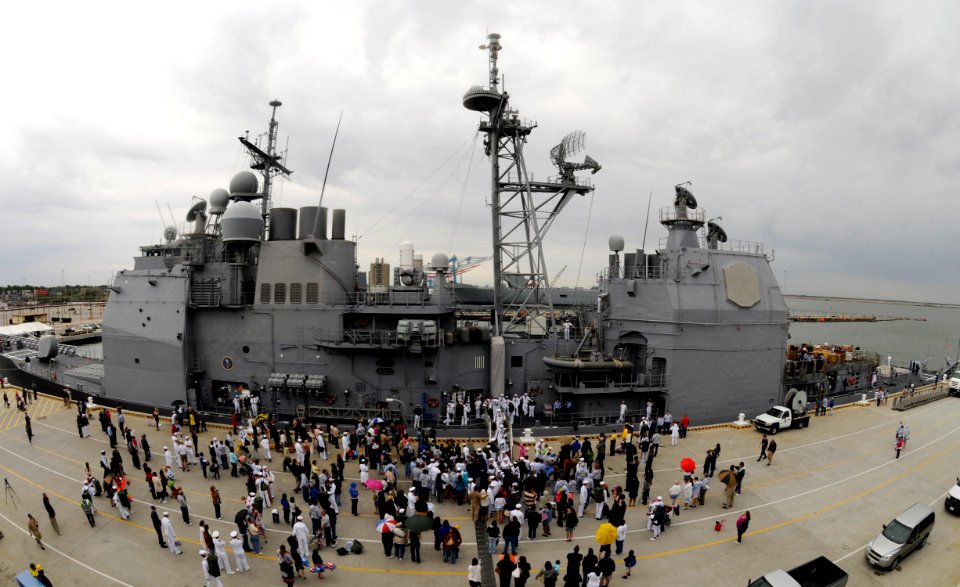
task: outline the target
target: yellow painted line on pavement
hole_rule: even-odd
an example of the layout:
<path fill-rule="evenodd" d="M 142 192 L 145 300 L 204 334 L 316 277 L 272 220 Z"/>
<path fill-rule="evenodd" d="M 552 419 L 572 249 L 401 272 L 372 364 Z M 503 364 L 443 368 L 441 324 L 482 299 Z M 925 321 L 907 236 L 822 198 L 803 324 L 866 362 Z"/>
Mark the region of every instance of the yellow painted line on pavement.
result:
<path fill-rule="evenodd" d="M 352 571 L 407 575 L 448 576 L 462 576 L 467 573 L 460 571 L 438 571 L 404 570 L 373 568 L 348 566 L 337 564 L 337 570 L 347 570 Z M 80 502 L 70 498 L 56 491 L 34 481 L 4 465 L 0 464 L 0 469 L 43 492 L 71 504 L 76 507 L 80 507 Z M 96 516 L 105 518 L 137 528 L 155 534 L 154 528 L 145 526 L 141 524 L 112 515 L 98 508 Z M 271 555 L 247 553 L 247 556 L 275 562 L 276 557 Z M 183 542 L 194 544 L 198 546 L 203 546 L 199 541 L 177 535 L 177 539 Z"/>
<path fill-rule="evenodd" d="M 4 415 L 2 420 L 0 420 L 0 429 L 6 430 L 9 429 L 15 425 L 20 416 L 21 412 L 17 409 L 15 407 L 11 407 Z"/>
<path fill-rule="evenodd" d="M 852 457 L 829 464 L 811 468 L 801 471 L 795 474 L 781 477 L 775 477 L 762 483 L 754 484 L 749 485 L 751 489 L 778 485 L 780 482 L 799 479 L 842 466 L 849 463 L 862 460 L 866 456 L 873 455 L 889 451 L 887 447 L 881 447 L 869 452 L 865 455 Z"/>
<path fill-rule="evenodd" d="M 833 510 L 860 499 L 910 475 L 929 465 L 934 461 L 960 448 L 960 442 L 944 449 L 900 474 L 890 478 L 876 485 L 842 500 L 827 505 L 797 517 L 752 531 L 748 531 L 744 536 L 749 537 L 792 525 Z M 727 538 L 721 539 L 677 549 L 637 556 L 638 559 L 651 559 L 694 551 L 734 541 L 736 537 L 732 536 Z"/>

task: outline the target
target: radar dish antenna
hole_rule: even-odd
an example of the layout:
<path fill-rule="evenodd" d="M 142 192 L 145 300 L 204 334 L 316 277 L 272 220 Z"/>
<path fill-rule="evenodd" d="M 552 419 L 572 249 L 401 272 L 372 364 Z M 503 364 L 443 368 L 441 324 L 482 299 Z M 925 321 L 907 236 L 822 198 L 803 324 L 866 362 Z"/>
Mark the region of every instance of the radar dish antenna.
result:
<path fill-rule="evenodd" d="M 589 169 L 593 175 L 598 172 L 602 166 L 590 156 L 586 156 L 582 163 L 567 161 L 567 157 L 572 157 L 584 149 L 585 141 L 585 133 L 581 131 L 574 131 L 565 136 L 560 143 L 551 149 L 550 154 L 551 161 L 558 169 L 563 183 L 576 183 L 575 172 L 580 170 Z"/>
<path fill-rule="evenodd" d="M 728 238 L 727 234 L 723 228 L 712 220 L 707 222 L 707 233 L 708 249 L 718 249 L 718 243 L 723 243 L 727 242 Z M 721 216 L 713 220 L 722 220 Z"/>
<path fill-rule="evenodd" d="M 676 185 L 675 188 L 676 196 L 674 205 L 678 207 L 683 207 L 693 209 L 697 209 L 697 201 L 691 192 L 683 186 L 688 185 L 692 185 L 692 182 L 688 181 Z"/>
<path fill-rule="evenodd" d="M 195 222 L 194 233 L 201 234 L 205 232 L 207 219 L 205 212 L 206 212 L 207 204 L 206 200 L 195 198 L 198 200 L 189 210 L 186 216 L 186 220 L 189 222 Z"/>
<path fill-rule="evenodd" d="M 204 216 L 207 206 L 207 202 L 203 200 L 200 200 L 191 207 L 188 211 L 186 217 L 186 221 L 191 222 L 196 221 L 199 216 Z"/>
<path fill-rule="evenodd" d="M 173 242 L 176 238 L 177 234 L 177 230 L 175 226 L 169 225 L 171 226 L 166 226 L 163 233 L 164 237 L 167 242 Z"/>

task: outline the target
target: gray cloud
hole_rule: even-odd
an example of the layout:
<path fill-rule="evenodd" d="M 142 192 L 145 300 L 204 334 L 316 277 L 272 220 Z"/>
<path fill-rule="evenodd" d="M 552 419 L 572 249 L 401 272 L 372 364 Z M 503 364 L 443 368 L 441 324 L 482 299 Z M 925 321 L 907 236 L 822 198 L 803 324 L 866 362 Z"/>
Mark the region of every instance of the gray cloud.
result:
<path fill-rule="evenodd" d="M 121 29 L 125 51 L 145 63 L 134 84 L 118 76 L 116 116 L 75 108 L 68 93 L 60 103 L 41 100 L 47 77 L 73 74 L 57 71 L 56 52 L 84 52 L 78 32 L 51 38 L 54 55 L 36 54 L 37 78 L 23 80 L 27 99 L 39 104 L 33 114 L 11 122 L 0 143 L 0 174 L 9 254 L 0 268 L 0 282 L 56 282 L 64 265 L 80 280 L 129 265 L 138 245 L 160 240 L 155 200 L 183 215 L 192 197 L 222 186 L 245 164 L 235 136 L 265 127 L 268 99 L 281 98 L 281 141 L 290 140 L 289 163 L 296 173 L 277 193 L 278 205 L 301 206 L 317 202 L 337 115 L 343 108 L 344 118 L 324 205 L 348 208 L 348 230 L 360 237 L 361 266 L 374 256 L 395 256 L 399 240 L 412 237 L 424 253 L 487 254 L 489 245 L 488 166 L 473 143 L 478 116 L 459 106 L 466 87 L 486 83 L 486 54 L 476 49 L 488 30 L 503 33 L 502 69 L 515 106 L 540 124 L 526 148 L 529 167 L 538 178 L 552 174 L 548 150 L 572 129 L 588 132 L 587 151 L 601 162 L 579 285 L 590 285 L 605 260 L 607 235 L 623 233 L 630 249 L 641 247 L 648 194 L 653 191 L 653 214 L 670 203 L 673 184 L 688 180 L 710 217 L 721 215 L 731 238 L 764 242 L 789 292 L 951 301 L 960 278 L 952 268 L 960 234 L 953 205 L 960 172 L 960 117 L 954 104 L 960 89 L 953 62 L 960 49 L 954 29 L 960 10 L 950 2 L 920 5 L 865 1 L 826 5 L 801 2 L 767 3 L 551 3 L 550 9 L 522 2 L 491 8 L 449 2 L 260 5 L 243 3 L 196 14 L 186 30 L 169 32 L 163 17 L 138 40 Z M 548 246 L 550 269 L 570 284 L 576 280 L 591 199 L 577 198 L 556 225 Z M 95 60 L 88 60 L 93 87 L 77 87 L 76 99 L 114 90 Z M 169 55 L 155 40 L 163 31 L 179 44 Z M 654 247 L 665 232 L 653 221 L 646 248 Z M 76 226 L 89 230 L 89 237 L 77 238 Z"/>

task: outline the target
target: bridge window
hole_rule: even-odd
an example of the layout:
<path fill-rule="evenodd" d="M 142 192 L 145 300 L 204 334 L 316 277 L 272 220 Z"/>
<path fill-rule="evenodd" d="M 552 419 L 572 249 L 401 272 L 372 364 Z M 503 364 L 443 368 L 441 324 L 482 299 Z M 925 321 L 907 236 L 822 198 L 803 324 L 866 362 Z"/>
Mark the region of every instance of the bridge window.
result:
<path fill-rule="evenodd" d="M 318 304 L 318 283 L 306 283 L 306 303 L 311 304 Z"/>
<path fill-rule="evenodd" d="M 300 304 L 302 301 L 302 283 L 291 283 L 290 286 L 290 304 Z"/>
<path fill-rule="evenodd" d="M 274 304 L 286 304 L 286 284 L 282 283 L 277 283 L 274 287 L 274 297 L 273 295 Z"/>
<path fill-rule="evenodd" d="M 262 283 L 260 287 L 260 304 L 269 304 L 271 297 L 271 285 L 268 283 Z"/>

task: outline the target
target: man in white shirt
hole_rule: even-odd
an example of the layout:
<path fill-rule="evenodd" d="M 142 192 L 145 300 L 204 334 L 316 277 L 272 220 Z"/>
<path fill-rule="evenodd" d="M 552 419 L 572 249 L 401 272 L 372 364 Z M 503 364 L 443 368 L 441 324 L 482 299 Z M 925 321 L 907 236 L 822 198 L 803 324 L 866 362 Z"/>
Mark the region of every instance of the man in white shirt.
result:
<path fill-rule="evenodd" d="M 178 555 L 182 554 L 182 550 L 176 545 L 177 538 L 170 519 L 169 516 L 169 512 L 164 512 L 161 521 L 161 529 L 166 539 L 167 546 L 171 553 Z"/>
<path fill-rule="evenodd" d="M 226 553 L 226 543 L 220 539 L 220 535 L 219 531 L 214 531 L 212 534 L 216 555 L 220 568 L 226 570 L 229 575 L 235 574 L 230 568 L 229 560 Z M 242 541 L 241 543 L 241 551 L 242 549 Z"/>
<path fill-rule="evenodd" d="M 298 549 L 301 554 L 310 552 L 308 547 L 309 537 L 310 536 L 308 527 L 303 521 L 303 515 L 297 517 L 297 521 L 293 527 L 292 533 L 295 537 L 298 543 Z"/>
<path fill-rule="evenodd" d="M 268 462 L 272 462 L 272 456 L 270 450 L 270 441 L 267 435 L 263 435 L 260 441 L 260 445 L 263 456 Z"/>
<path fill-rule="evenodd" d="M 243 547 L 243 541 L 238 538 L 238 531 L 235 530 L 231 532 L 231 537 L 230 546 L 234 554 L 234 558 L 238 572 L 244 572 L 250 570 Z"/>

